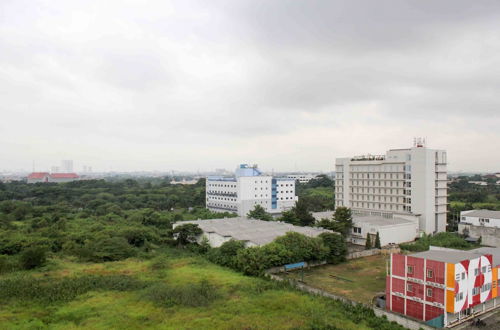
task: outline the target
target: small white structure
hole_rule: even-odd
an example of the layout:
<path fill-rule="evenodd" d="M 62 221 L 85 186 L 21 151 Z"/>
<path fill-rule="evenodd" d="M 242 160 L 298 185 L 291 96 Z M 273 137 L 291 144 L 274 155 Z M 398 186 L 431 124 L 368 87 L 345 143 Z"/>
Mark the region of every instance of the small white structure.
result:
<path fill-rule="evenodd" d="M 206 181 L 206 207 L 210 210 L 218 212 L 234 212 L 241 216 L 245 216 L 258 205 L 262 206 L 267 212 L 276 214 L 291 209 L 299 199 L 295 194 L 295 180 L 288 178 L 281 178 L 263 175 L 256 165 L 241 164 L 237 169 L 234 177 L 209 176 Z"/>
<path fill-rule="evenodd" d="M 317 177 L 317 175 L 315 174 L 290 174 L 285 177 L 292 179 L 293 179 L 300 182 L 301 183 L 307 183 L 313 179 Z"/>
<path fill-rule="evenodd" d="M 203 230 L 203 234 L 198 238 L 198 242 L 202 241 L 203 237 L 207 238 L 211 247 L 219 247 L 224 243 L 232 239 L 245 242 L 246 247 L 259 246 L 270 243 L 278 237 L 283 236 L 288 232 L 296 232 L 311 237 L 316 237 L 323 233 L 332 231 L 320 228 L 295 226 L 284 222 L 255 220 L 244 217 L 188 221 L 181 221 L 173 224 L 173 228 L 187 223 L 196 224 Z"/>
<path fill-rule="evenodd" d="M 418 220 L 411 220 L 400 218 L 391 218 L 391 219 L 378 216 L 365 216 L 361 217 L 353 217 L 353 226 L 350 237 L 351 243 L 359 245 L 365 245 L 367 237 L 369 234 L 373 245 L 378 231 L 379 234 L 381 246 L 386 246 L 390 244 L 399 244 L 414 241 L 419 234 L 419 227 Z"/>
<path fill-rule="evenodd" d="M 467 211 L 462 211 L 460 214 L 460 223 L 476 226 L 493 227 L 500 228 L 500 211 L 482 210 L 469 210 Z"/>
<path fill-rule="evenodd" d="M 353 227 L 347 241 L 357 245 L 365 245 L 367 237 L 369 234 L 373 245 L 378 231 L 382 247 L 391 244 L 399 244 L 414 241 L 419 234 L 419 228 L 418 217 L 412 216 L 405 216 L 397 217 L 395 216 L 391 218 L 379 216 L 363 216 L 353 215 Z M 324 212 L 315 212 L 313 215 L 317 221 L 324 219 L 332 220 L 334 212 L 332 211 L 328 211 Z"/>

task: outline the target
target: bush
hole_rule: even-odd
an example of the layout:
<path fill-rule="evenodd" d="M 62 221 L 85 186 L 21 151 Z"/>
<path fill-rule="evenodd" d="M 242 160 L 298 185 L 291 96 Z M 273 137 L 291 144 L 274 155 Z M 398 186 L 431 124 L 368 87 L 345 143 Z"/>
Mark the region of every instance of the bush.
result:
<path fill-rule="evenodd" d="M 342 235 L 335 233 L 330 233 L 326 232 L 319 235 L 319 237 L 323 242 L 325 246 L 329 249 L 329 253 L 327 257 L 327 262 L 334 264 L 340 263 L 346 260 L 346 255 L 348 251 L 346 243 L 344 238 Z"/>
<path fill-rule="evenodd" d="M 84 259 L 88 259 L 88 260 L 97 262 L 114 261 L 122 260 L 133 256 L 136 254 L 136 250 L 130 246 L 125 238 L 121 237 L 113 237 L 104 239 L 87 244 L 83 250 L 80 255 Z"/>
<path fill-rule="evenodd" d="M 5 255 L 0 255 L 0 274 L 1 274 L 13 271 L 17 269 L 18 267 L 18 263 L 16 259 L 12 257 Z"/>
<path fill-rule="evenodd" d="M 220 295 L 216 287 L 204 279 L 195 284 L 180 286 L 170 286 L 164 283 L 159 283 L 154 285 L 147 289 L 144 295 L 145 298 L 160 306 L 166 307 L 170 307 L 175 305 L 179 305 L 191 307 L 207 306 L 217 299 Z"/>
<path fill-rule="evenodd" d="M 28 270 L 40 267 L 46 264 L 46 252 L 44 249 L 37 247 L 33 247 L 27 249 L 22 252 L 19 260 L 21 268 Z"/>
<path fill-rule="evenodd" d="M 430 245 L 444 247 L 448 248 L 463 249 L 467 249 L 475 246 L 465 241 L 465 239 L 454 233 L 443 232 L 432 236 L 430 235 L 425 235 L 415 242 L 413 243 L 400 244 L 401 249 L 413 252 L 417 252 L 424 251 L 428 250 Z"/>
<path fill-rule="evenodd" d="M 75 277 L 53 278 L 41 278 L 30 276 L 20 275 L 0 280 L 0 301 L 8 301 L 11 299 L 26 301 L 35 300 L 44 303 L 51 303 L 69 301 L 80 295 L 89 291 L 100 290 L 115 290 L 119 291 L 134 290 L 145 287 L 144 283 L 132 277 L 123 275 L 112 275 L 108 276 L 94 275 Z"/>
<path fill-rule="evenodd" d="M 209 260 L 220 265 L 233 268 L 236 268 L 236 256 L 239 250 L 245 249 L 245 244 L 241 241 L 231 240 L 224 243 L 218 248 L 214 248 L 209 250 L 207 256 Z"/>

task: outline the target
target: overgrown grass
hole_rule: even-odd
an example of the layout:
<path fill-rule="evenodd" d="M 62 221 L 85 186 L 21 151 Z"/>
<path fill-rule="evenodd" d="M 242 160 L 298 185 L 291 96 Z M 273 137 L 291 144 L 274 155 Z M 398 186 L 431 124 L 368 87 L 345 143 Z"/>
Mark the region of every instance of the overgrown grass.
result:
<path fill-rule="evenodd" d="M 51 303 L 71 301 L 81 294 L 91 291 L 100 290 L 113 290 L 122 291 L 135 290 L 146 287 L 145 283 L 140 281 L 133 277 L 121 275 L 111 275 L 107 276 L 97 275 L 90 275 L 78 277 L 50 278 L 39 278 L 27 275 L 17 275 L 0 280 L 0 301 L 5 302 L 13 300 L 23 302 L 34 301 L 51 304 Z"/>
<path fill-rule="evenodd" d="M 354 309 L 350 306 L 324 298 L 306 294 L 295 289 L 289 285 L 264 279 L 244 276 L 229 269 L 217 266 L 198 256 L 176 256 L 177 250 L 168 251 L 168 258 L 159 256 L 147 261 L 135 259 L 98 264 L 74 262 L 68 259 L 52 261 L 53 266 L 50 271 L 35 271 L 16 273 L 6 276 L 0 276 L 0 282 L 10 287 L 9 292 L 0 293 L 0 328 L 11 329 L 141 329 L 145 328 L 164 329 L 367 329 L 403 329 L 377 317 L 367 309 Z M 16 284 L 9 280 L 22 277 L 33 281 L 36 290 L 42 293 L 30 293 L 28 280 Z"/>
<path fill-rule="evenodd" d="M 145 293 L 145 298 L 160 306 L 169 307 L 176 305 L 188 306 L 192 307 L 207 306 L 211 304 L 216 299 L 221 296 L 217 288 L 205 279 L 204 279 L 199 282 L 191 285 L 175 286 L 170 286 L 164 283 L 158 283 L 148 288 Z"/>
<path fill-rule="evenodd" d="M 354 301 L 366 304 L 370 304 L 372 299 L 376 294 L 385 290 L 386 265 L 386 257 L 381 255 L 367 257 L 351 260 L 345 263 L 334 265 L 328 265 L 312 268 L 304 272 L 304 282 L 308 285 L 321 289 L 336 295 L 342 296 Z M 296 280 L 301 279 L 301 271 L 295 271 L 289 273 L 285 276 Z"/>

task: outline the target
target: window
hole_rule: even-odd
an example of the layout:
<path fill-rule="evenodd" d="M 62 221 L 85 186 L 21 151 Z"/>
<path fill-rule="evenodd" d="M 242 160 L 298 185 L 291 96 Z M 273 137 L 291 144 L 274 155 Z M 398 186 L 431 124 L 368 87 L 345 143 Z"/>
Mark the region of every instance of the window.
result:
<path fill-rule="evenodd" d="M 413 266 L 407 266 L 407 273 L 409 274 L 413 274 Z"/>
<path fill-rule="evenodd" d="M 461 277 L 463 281 L 465 278 L 465 272 L 462 272 Z"/>
<path fill-rule="evenodd" d="M 426 291 L 426 295 L 427 297 L 431 297 L 433 296 L 433 292 L 432 288 L 427 288 Z"/>
<path fill-rule="evenodd" d="M 479 294 L 479 289 L 481 288 L 477 287 L 474 287 L 472 290 L 472 295 L 476 295 Z"/>
<path fill-rule="evenodd" d="M 433 270 L 431 269 L 427 269 L 427 276 L 428 278 L 432 278 L 433 276 Z"/>
<path fill-rule="evenodd" d="M 483 266 L 481 270 L 483 274 L 486 273 L 487 267 L 485 266 Z"/>
<path fill-rule="evenodd" d="M 409 292 L 413 292 L 413 285 L 409 283 L 407 285 L 407 291 Z"/>
<path fill-rule="evenodd" d="M 463 299 L 463 292 L 458 293 L 455 297 L 457 299 L 455 299 L 457 302 Z"/>
<path fill-rule="evenodd" d="M 475 268 L 474 271 L 474 275 L 477 276 L 479 275 L 479 268 Z"/>

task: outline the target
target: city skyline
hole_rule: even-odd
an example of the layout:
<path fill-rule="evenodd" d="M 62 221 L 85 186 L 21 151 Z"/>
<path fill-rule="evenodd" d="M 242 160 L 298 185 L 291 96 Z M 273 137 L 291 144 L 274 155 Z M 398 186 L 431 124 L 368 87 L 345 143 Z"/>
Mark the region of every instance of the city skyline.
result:
<path fill-rule="evenodd" d="M 233 169 L 235 164 L 252 161 L 267 170 L 292 171 L 333 171 L 335 158 L 356 154 L 383 153 L 389 147 L 411 148 L 413 137 L 426 137 L 430 148 L 448 150 L 449 171 L 499 172 L 500 154 L 491 151 L 500 143 L 500 100 L 496 92 L 500 83 L 498 52 L 500 48 L 500 2 L 486 0 L 472 6 L 468 0 L 434 2 L 422 1 L 341 2 L 337 1 L 290 2 L 228 1 L 152 1 L 145 4 L 139 1 L 54 1 L 4 1 L 0 3 L 0 89 L 2 93 L 0 131 L 0 170 L 31 170 L 33 159 L 41 170 L 47 170 L 59 159 L 74 159 L 77 167 L 87 163 L 96 171 L 159 171 L 166 170 L 207 171 L 219 168 Z"/>

